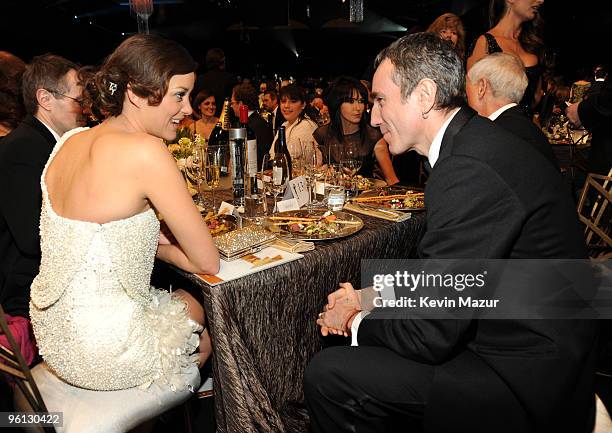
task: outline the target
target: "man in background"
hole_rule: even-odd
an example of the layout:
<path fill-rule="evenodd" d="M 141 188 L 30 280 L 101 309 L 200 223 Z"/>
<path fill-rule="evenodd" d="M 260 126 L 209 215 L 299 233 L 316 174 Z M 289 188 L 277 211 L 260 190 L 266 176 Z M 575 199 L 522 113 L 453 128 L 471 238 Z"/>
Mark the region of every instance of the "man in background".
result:
<path fill-rule="evenodd" d="M 528 85 L 528 80 L 521 60 L 512 54 L 502 53 L 495 53 L 484 57 L 474 64 L 467 74 L 466 83 L 466 91 L 469 105 L 483 117 L 487 117 L 503 128 L 530 143 L 557 167 L 558 164 L 551 147 L 546 137 L 540 129 L 532 122 L 518 105 Z"/>
<path fill-rule="evenodd" d="M 27 66 L 22 78 L 22 91 L 26 115 L 19 125 L 3 139 L 0 149 L 0 262 L 0 303 L 9 315 L 28 318 L 30 286 L 39 269 L 41 253 L 40 249 L 39 220 L 42 200 L 40 182 L 43 169 L 55 144 L 64 133 L 85 123 L 81 105 L 82 89 L 78 82 L 77 65 L 61 57 L 48 54 L 36 57 Z"/>

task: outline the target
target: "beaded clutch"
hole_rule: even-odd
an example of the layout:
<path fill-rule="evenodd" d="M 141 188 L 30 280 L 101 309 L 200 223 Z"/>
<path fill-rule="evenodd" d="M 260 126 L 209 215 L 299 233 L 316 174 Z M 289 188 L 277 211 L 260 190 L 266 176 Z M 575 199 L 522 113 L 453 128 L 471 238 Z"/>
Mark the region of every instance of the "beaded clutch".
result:
<path fill-rule="evenodd" d="M 228 261 L 237 259 L 245 255 L 259 251 L 269 244 L 273 242 L 276 238 L 274 234 L 259 226 L 254 225 L 235 230 L 215 237 L 214 241 L 222 258 Z"/>

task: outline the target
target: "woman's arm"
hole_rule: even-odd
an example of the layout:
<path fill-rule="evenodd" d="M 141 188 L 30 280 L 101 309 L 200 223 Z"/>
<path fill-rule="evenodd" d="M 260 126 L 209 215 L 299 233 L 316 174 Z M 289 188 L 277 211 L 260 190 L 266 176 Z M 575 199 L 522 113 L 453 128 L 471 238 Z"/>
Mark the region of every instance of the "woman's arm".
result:
<path fill-rule="evenodd" d="M 141 147 L 138 165 L 141 175 L 140 183 L 145 198 L 149 200 L 156 209 L 163 217 L 165 222 L 179 244 L 160 244 L 157 253 L 157 257 L 186 271 L 195 273 L 216 274 L 219 269 L 219 255 L 206 225 L 188 193 L 185 183 L 178 169 L 174 160 L 161 140 L 149 136 Z"/>
<path fill-rule="evenodd" d="M 399 178 L 397 177 L 393 167 L 390 155 L 386 141 L 382 138 L 374 145 L 374 153 L 380 167 L 383 173 L 384 178 L 388 185 L 391 185 L 399 182 Z"/>
<path fill-rule="evenodd" d="M 467 70 L 469 70 L 473 64 L 488 54 L 486 40 L 484 35 L 480 35 L 477 39 L 473 49 L 467 60 Z"/>

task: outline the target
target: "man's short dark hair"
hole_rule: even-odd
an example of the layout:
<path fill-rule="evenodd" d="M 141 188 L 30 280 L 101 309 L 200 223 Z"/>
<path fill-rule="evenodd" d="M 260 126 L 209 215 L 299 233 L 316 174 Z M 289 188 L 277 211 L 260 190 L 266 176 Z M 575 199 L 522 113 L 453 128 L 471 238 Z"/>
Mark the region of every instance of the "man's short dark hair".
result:
<path fill-rule="evenodd" d="M 27 65 L 22 78 L 22 92 L 25 109 L 28 114 L 35 115 L 38 109 L 38 103 L 36 93 L 38 89 L 46 89 L 50 91 L 56 91 L 61 93 L 65 93 L 69 91 L 68 85 L 65 79 L 66 74 L 71 70 L 78 70 L 78 65 L 60 56 L 49 54 L 34 57 L 31 62 Z"/>
<path fill-rule="evenodd" d="M 451 109 L 465 104 L 465 81 L 463 63 L 451 45 L 434 34 L 430 33 L 416 33 L 402 37 L 380 52 L 376 59 L 375 66 L 377 67 L 387 58 L 396 69 L 392 80 L 400 87 L 402 99 L 406 100 L 420 81 L 424 79 L 430 79 L 436 83 L 437 87 L 435 109 Z"/>
<path fill-rule="evenodd" d="M 265 93 L 264 91 L 264 96 L 267 95 L 269 95 L 272 100 L 278 100 L 278 94 L 276 90 L 271 88 L 272 89 L 266 89 Z"/>
<path fill-rule="evenodd" d="M 249 83 L 245 83 L 234 86 L 233 91 L 235 99 L 243 104 L 248 106 L 249 110 L 257 110 L 259 107 L 259 97 L 257 92 L 255 88 Z"/>

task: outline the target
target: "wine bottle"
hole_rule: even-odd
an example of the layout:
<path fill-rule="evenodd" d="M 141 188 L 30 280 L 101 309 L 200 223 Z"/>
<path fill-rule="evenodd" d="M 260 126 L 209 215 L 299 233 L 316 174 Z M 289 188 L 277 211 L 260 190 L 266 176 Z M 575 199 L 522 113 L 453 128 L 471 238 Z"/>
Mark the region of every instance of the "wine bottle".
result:
<path fill-rule="evenodd" d="M 229 183 L 226 179 L 231 179 L 229 169 L 230 156 L 229 147 L 229 130 L 230 126 L 229 121 L 229 117 L 230 103 L 229 98 L 225 98 L 221 112 L 221 116 L 210 134 L 208 141 L 208 146 L 221 146 L 223 149 L 221 153 L 221 161 L 220 168 L 221 182 L 220 189 L 229 189 Z"/>
<path fill-rule="evenodd" d="M 275 143 L 274 150 L 274 154 L 285 154 L 287 161 L 288 168 L 289 172 L 289 179 L 293 178 L 292 177 L 292 165 L 291 156 L 287 146 L 286 139 L 286 134 L 285 127 L 281 126 L 278 131 L 278 138 Z"/>
<path fill-rule="evenodd" d="M 245 179 L 245 154 L 246 130 L 243 128 L 229 128 L 230 169 L 232 184 L 233 202 L 234 206 L 238 208 L 239 212 L 244 212 L 245 198 L 244 177 Z"/>
<path fill-rule="evenodd" d="M 246 138 L 245 159 L 246 163 L 245 190 L 245 208 L 247 217 L 258 217 L 262 212 L 262 208 L 265 209 L 265 197 L 261 194 L 257 179 L 258 164 L 259 164 L 257 152 L 257 140 L 254 130 L 248 126 L 248 106 L 241 104 L 239 110 L 240 116 L 240 125 L 246 132 Z"/>

